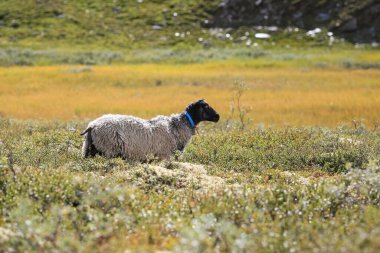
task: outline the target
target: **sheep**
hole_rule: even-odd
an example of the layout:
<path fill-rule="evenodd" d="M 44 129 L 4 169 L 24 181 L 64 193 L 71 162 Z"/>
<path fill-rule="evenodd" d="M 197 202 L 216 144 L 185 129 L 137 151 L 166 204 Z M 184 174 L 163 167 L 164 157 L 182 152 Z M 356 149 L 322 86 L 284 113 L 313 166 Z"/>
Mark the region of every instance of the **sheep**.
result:
<path fill-rule="evenodd" d="M 194 134 L 196 126 L 202 121 L 218 122 L 220 116 L 203 98 L 187 106 L 184 112 L 168 116 L 157 116 L 149 120 L 145 120 L 131 115 L 114 115 L 112 114 L 104 115 L 90 122 L 85 130 L 80 134 L 85 136 L 82 149 L 82 154 L 83 158 L 94 156 L 97 154 L 102 155 L 108 158 L 120 157 L 127 159 L 138 161 L 146 161 L 148 157 L 153 156 L 161 160 L 170 158 L 177 150 L 183 152 L 186 145 Z"/>

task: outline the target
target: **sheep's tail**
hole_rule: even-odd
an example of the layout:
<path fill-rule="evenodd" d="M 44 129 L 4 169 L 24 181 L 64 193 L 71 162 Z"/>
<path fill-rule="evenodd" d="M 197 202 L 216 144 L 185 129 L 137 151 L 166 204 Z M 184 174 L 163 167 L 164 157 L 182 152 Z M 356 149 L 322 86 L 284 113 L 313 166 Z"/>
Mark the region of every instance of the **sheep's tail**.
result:
<path fill-rule="evenodd" d="M 79 134 L 83 136 L 84 135 L 92 130 L 92 127 L 90 127 L 86 128 L 82 133 Z"/>
<path fill-rule="evenodd" d="M 93 144 L 91 132 L 92 128 L 90 127 L 89 127 L 81 133 L 82 136 L 86 134 L 85 141 L 84 139 L 82 150 L 82 157 L 84 158 L 88 157 L 91 153 L 91 148 Z"/>

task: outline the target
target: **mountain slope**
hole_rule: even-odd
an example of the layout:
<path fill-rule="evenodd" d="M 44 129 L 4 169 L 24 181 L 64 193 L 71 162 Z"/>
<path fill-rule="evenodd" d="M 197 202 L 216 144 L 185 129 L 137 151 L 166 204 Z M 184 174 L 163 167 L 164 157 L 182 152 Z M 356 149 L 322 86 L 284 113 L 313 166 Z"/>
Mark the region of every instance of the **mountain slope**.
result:
<path fill-rule="evenodd" d="M 354 0 L 325 1 L 299 0 L 274 1 L 270 0 L 211 0 L 206 2 L 199 0 L 186 1 L 172 0 L 153 1 L 135 0 L 95 0 L 91 1 L 77 0 L 2 0 L 0 4 L 0 46 L 41 47 L 57 47 L 62 46 L 124 48 L 169 47 L 174 45 L 203 46 L 226 45 L 230 41 L 214 40 L 213 35 L 209 32 L 217 27 L 234 28 L 228 32 L 232 34 L 240 29 L 255 29 L 251 26 L 267 26 L 274 25 L 283 28 L 290 26 L 296 26 L 305 29 L 312 29 L 316 27 L 324 27 L 354 42 L 371 42 L 379 40 L 380 15 L 379 17 L 380 4 L 373 0 L 358 1 Z"/>
<path fill-rule="evenodd" d="M 321 0 L 317 1 L 313 0 L 287 0 L 283 1 L 263 0 L 224 0 L 214 13 L 214 17 L 210 26 L 227 27 L 254 26 L 262 25 L 267 26 L 278 26 L 283 27 L 294 26 L 306 29 L 313 29 L 317 27 L 324 27 L 337 33 L 342 36 L 354 41 L 359 42 L 374 41 L 379 39 L 380 29 L 380 1 L 366 0 L 361 1 L 353 0 L 345 0 L 331 1 Z"/>

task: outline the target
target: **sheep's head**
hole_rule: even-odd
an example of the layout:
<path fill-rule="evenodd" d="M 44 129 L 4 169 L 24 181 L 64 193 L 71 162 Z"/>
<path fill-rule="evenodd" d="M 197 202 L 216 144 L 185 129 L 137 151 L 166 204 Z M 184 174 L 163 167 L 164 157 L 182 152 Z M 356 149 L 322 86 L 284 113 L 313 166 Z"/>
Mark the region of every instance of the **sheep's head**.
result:
<path fill-rule="evenodd" d="M 219 114 L 203 99 L 197 101 L 190 104 L 185 110 L 189 113 L 193 120 L 196 126 L 199 122 L 203 121 L 207 121 L 218 122 L 220 118 Z"/>

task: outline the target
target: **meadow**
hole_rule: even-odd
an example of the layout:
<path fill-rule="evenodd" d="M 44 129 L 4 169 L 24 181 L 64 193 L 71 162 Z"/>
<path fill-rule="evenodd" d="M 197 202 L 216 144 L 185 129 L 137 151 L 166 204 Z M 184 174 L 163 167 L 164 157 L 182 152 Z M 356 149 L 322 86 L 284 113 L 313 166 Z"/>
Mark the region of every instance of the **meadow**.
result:
<path fill-rule="evenodd" d="M 322 50 L 296 57 L 280 52 L 245 58 L 227 50 L 221 52 L 232 56 L 227 59 L 207 59 L 201 54 L 199 63 L 189 60 L 185 62 L 178 58 L 156 61 L 149 58 L 136 63 L 131 57 L 118 63 L 92 65 L 36 64 L 29 66 L 10 66 L 0 68 L 0 251 L 5 252 L 298 252 L 376 252 L 380 249 L 379 236 L 380 171 L 379 86 L 380 71 L 377 67 L 378 53 L 370 50 L 353 51 L 347 61 L 347 51 L 326 52 Z M 147 118 L 159 114 L 169 114 L 182 111 L 187 103 L 204 96 L 221 114 L 223 119 L 217 124 L 202 124 L 183 155 L 168 161 L 154 161 L 144 164 L 119 159 L 108 159 L 98 156 L 87 159 L 81 158 L 82 138 L 79 134 L 90 119 L 104 113 L 132 114 Z"/>
<path fill-rule="evenodd" d="M 353 121 L 361 121 L 372 129 L 379 125 L 380 111 L 380 72 L 378 66 L 380 55 L 376 50 L 330 50 L 316 49 L 308 51 L 292 50 L 284 51 L 219 49 L 219 55 L 225 55 L 228 59 L 216 58 L 217 51 L 192 51 L 182 54 L 178 52 L 168 59 L 161 55 L 155 60 L 147 56 L 158 54 L 162 51 L 147 51 L 144 55 L 140 50 L 139 63 L 135 62 L 136 55 L 125 53 L 122 61 L 107 65 L 68 65 L 59 63 L 46 65 L 36 60 L 36 66 L 16 66 L 0 68 L 0 113 L 3 117 L 25 119 L 69 120 L 90 119 L 105 113 L 114 113 L 131 114 L 146 118 L 159 114 L 169 114 L 182 111 L 189 102 L 203 97 L 220 112 L 224 119 L 234 118 L 233 112 L 237 103 L 235 94 L 239 90 L 244 91 L 239 100 L 244 108 L 246 116 L 252 120 L 251 124 L 311 126 L 324 126 L 335 127 L 342 124 L 351 125 Z M 254 55 L 250 57 L 240 57 L 250 52 Z"/>

